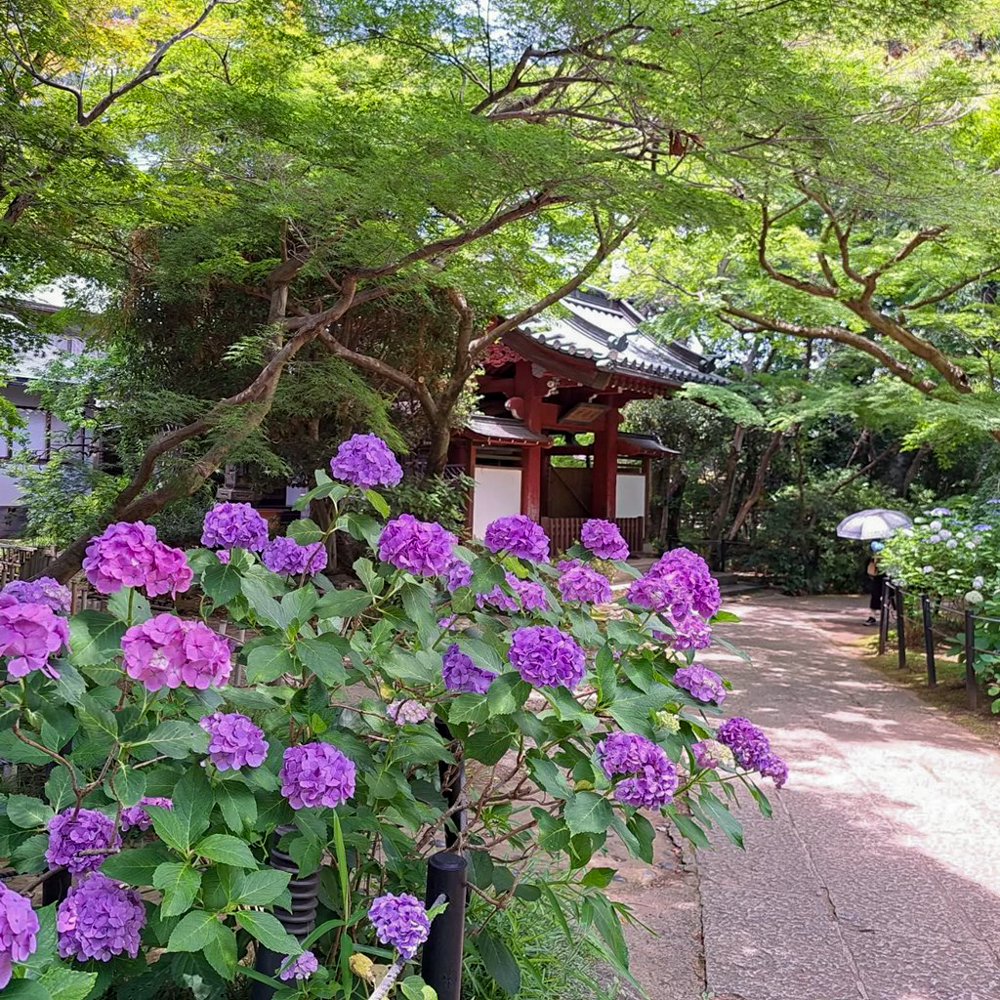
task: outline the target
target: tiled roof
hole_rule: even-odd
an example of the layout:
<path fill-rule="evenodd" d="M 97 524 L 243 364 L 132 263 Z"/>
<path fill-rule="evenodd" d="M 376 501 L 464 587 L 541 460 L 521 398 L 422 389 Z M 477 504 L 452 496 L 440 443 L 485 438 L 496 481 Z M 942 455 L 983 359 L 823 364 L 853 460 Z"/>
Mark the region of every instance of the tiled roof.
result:
<path fill-rule="evenodd" d="M 662 344 L 640 330 L 643 316 L 625 300 L 617 299 L 597 290 L 574 292 L 561 301 L 561 315 L 554 310 L 542 314 L 523 331 L 537 343 L 567 355 L 593 360 L 597 368 L 608 372 L 676 385 L 691 382 L 719 385 L 727 385 L 727 379 L 706 370 L 706 361 L 702 356 L 678 343 Z"/>
<path fill-rule="evenodd" d="M 515 419 L 473 414 L 467 418 L 464 430 L 471 436 L 497 441 L 506 441 L 519 444 L 536 444 L 547 446 L 551 444 L 550 438 L 545 434 L 537 433 L 527 428 L 523 422 Z"/>

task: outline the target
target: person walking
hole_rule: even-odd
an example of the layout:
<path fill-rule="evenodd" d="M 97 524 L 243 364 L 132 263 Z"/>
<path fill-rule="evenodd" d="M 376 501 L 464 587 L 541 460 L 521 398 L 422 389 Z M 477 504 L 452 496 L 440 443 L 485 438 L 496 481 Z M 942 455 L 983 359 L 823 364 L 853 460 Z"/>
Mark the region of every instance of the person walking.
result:
<path fill-rule="evenodd" d="M 870 598 L 869 605 L 870 613 L 864 624 L 868 626 L 874 626 L 878 624 L 878 617 L 882 604 L 886 576 L 879 568 L 877 558 L 877 552 L 882 548 L 882 544 L 874 541 L 871 546 L 872 553 L 867 562 L 866 571 L 870 581 Z"/>

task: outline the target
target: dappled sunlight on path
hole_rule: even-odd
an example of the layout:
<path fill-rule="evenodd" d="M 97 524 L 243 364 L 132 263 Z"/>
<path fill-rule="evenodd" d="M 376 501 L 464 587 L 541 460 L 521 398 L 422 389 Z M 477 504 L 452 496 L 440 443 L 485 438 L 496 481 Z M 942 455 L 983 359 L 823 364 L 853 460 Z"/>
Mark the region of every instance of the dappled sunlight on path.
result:
<path fill-rule="evenodd" d="M 727 637 L 754 656 L 749 664 L 727 653 L 707 656 L 735 683 L 732 712 L 746 715 L 764 727 L 791 770 L 788 786 L 772 797 L 776 816 L 770 823 L 749 806 L 741 810 L 747 829 L 745 853 L 724 844 L 699 854 L 708 986 L 720 996 L 760 1000 L 992 1000 L 1000 999 L 1000 854 L 994 849 L 1000 830 L 1000 753 L 864 665 L 848 643 L 862 633 L 860 601 L 834 598 L 789 599 L 768 595 L 735 607 L 745 620 L 726 629 Z"/>

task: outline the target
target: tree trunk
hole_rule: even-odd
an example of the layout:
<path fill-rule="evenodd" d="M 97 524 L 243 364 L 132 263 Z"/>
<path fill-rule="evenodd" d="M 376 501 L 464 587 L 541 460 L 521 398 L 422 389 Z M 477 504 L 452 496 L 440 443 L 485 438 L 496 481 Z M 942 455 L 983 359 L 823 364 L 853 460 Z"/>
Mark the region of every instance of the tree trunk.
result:
<path fill-rule="evenodd" d="M 442 476 L 446 467 L 451 436 L 450 411 L 442 414 L 439 409 L 439 419 L 430 424 L 430 439 L 424 476 L 425 481 Z"/>
<path fill-rule="evenodd" d="M 783 432 L 774 432 L 758 464 L 754 482 L 748 495 L 741 506 L 727 534 L 727 540 L 733 541 L 750 513 L 759 501 L 763 494 L 767 475 L 771 463 L 781 444 L 783 437 Z"/>
<path fill-rule="evenodd" d="M 665 508 L 667 514 L 666 525 L 666 544 L 669 549 L 679 542 L 681 516 L 683 496 L 686 489 L 688 478 L 685 472 L 681 470 L 675 482 Z"/>
<path fill-rule="evenodd" d="M 710 535 L 713 542 L 721 539 L 734 498 L 737 468 L 745 441 L 746 431 L 744 426 L 738 424 L 735 428 L 728 452 L 719 502 L 714 516 L 710 526 Z"/>

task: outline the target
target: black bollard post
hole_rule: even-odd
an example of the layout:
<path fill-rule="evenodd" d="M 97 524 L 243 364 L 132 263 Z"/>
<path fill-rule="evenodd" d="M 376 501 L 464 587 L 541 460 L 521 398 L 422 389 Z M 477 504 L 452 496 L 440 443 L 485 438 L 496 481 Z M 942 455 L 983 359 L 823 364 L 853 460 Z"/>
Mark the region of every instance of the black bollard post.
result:
<path fill-rule="evenodd" d="M 974 618 L 971 611 L 965 610 L 965 635 L 964 650 L 966 681 L 966 686 L 968 705 L 969 709 L 978 709 L 979 693 L 978 683 L 975 672 L 975 635 Z"/>
<path fill-rule="evenodd" d="M 67 896 L 72 883 L 72 876 L 69 871 L 65 870 L 46 879 L 42 884 L 42 907 L 63 901 Z"/>
<path fill-rule="evenodd" d="M 937 686 L 936 669 L 932 620 L 932 612 L 929 599 L 925 593 L 921 598 L 925 650 L 928 684 L 930 686 Z"/>
<path fill-rule="evenodd" d="M 886 582 L 883 587 L 880 605 L 879 630 L 878 641 L 878 655 L 882 657 L 886 653 L 888 630 L 890 584 Z"/>
<path fill-rule="evenodd" d="M 441 761 L 439 765 L 439 771 L 441 790 L 449 811 L 459 802 L 464 786 L 464 763 L 451 764 Z M 449 849 L 455 846 L 465 826 L 464 810 L 457 810 L 445 824 L 445 846 Z M 445 740 L 452 741 L 454 737 L 446 722 L 438 718 L 435 727 Z"/>
<path fill-rule="evenodd" d="M 897 627 L 898 649 L 898 665 L 901 670 L 906 668 L 905 612 L 904 592 L 902 588 L 896 588 L 896 607 Z"/>
<path fill-rule="evenodd" d="M 426 984 L 436 991 L 437 1000 L 461 1000 L 462 965 L 467 887 L 467 862 L 464 857 L 450 852 L 439 852 L 431 857 L 428 863 L 426 905 L 430 906 L 443 894 L 448 904 L 446 910 L 434 919 L 428 939 L 423 948 L 422 976 Z"/>
<path fill-rule="evenodd" d="M 318 871 L 303 878 L 297 878 L 298 866 L 288 854 L 278 848 L 279 839 L 296 828 L 292 826 L 279 826 L 274 832 L 269 853 L 269 862 L 272 868 L 293 873 L 288 887 L 291 898 L 291 910 L 275 909 L 274 915 L 290 935 L 301 941 L 314 929 L 318 907 L 318 895 L 320 876 Z M 256 971 L 273 978 L 287 957 L 257 943 L 254 967 Z M 275 990 L 263 982 L 254 981 L 251 990 L 251 1000 L 271 1000 Z"/>

